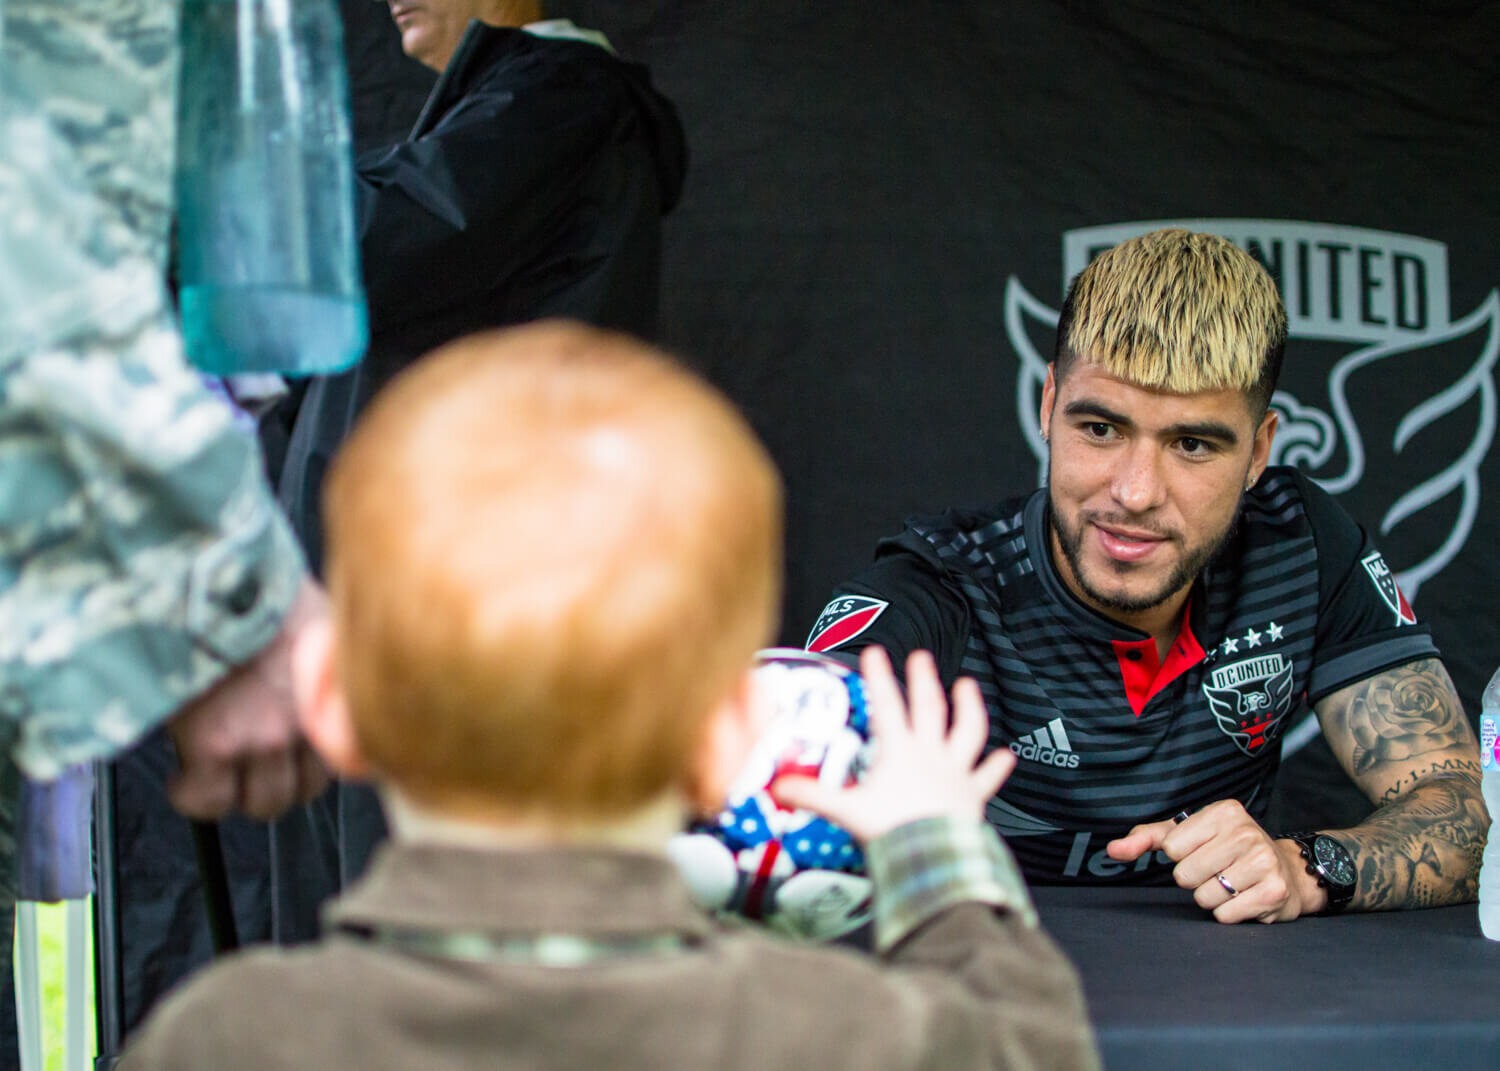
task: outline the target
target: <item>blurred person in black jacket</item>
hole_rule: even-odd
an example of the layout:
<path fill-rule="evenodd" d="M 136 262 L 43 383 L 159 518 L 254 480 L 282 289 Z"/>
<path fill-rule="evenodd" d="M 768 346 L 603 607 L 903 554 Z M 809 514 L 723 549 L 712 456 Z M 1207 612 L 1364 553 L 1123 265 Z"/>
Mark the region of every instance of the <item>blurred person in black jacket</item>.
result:
<path fill-rule="evenodd" d="M 320 494 L 325 471 L 358 416 L 384 384 L 423 353 L 480 329 L 560 316 L 649 338 L 656 332 L 661 219 L 678 201 L 686 168 L 685 136 L 673 104 L 653 88 L 646 67 L 619 59 L 604 36 L 563 19 L 545 20 L 541 0 L 388 0 L 404 52 L 440 74 L 409 135 L 400 142 L 362 153 L 356 162 L 356 208 L 370 318 L 370 346 L 360 363 L 342 374 L 308 380 L 275 417 L 286 423 L 285 457 L 279 461 L 278 492 L 314 570 L 322 568 Z M 374 793 L 362 785 L 338 784 L 316 803 L 273 826 L 270 845 L 274 940 L 302 940 L 316 935 L 318 905 L 361 873 L 388 828 Z"/>
<path fill-rule="evenodd" d="M 290 421 L 290 438 L 281 468 L 279 492 L 315 569 L 322 555 L 317 495 L 329 460 L 374 392 L 417 356 L 444 342 L 480 329 L 549 317 L 567 317 L 649 338 L 655 335 L 659 280 L 660 220 L 678 201 L 686 168 L 686 145 L 674 106 L 653 88 L 646 68 L 617 58 L 604 36 L 561 19 L 544 20 L 540 0 L 388 0 L 406 54 L 441 73 L 409 137 L 396 144 L 366 153 L 357 161 L 356 198 L 371 329 L 371 344 L 362 362 L 343 374 L 311 380 L 279 418 Z"/>

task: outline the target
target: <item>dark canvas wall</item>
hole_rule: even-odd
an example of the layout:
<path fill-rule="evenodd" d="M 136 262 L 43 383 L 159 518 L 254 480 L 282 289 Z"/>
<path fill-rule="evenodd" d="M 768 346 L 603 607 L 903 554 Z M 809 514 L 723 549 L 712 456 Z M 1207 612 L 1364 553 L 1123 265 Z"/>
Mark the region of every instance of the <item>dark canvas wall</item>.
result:
<path fill-rule="evenodd" d="M 1432 623 L 1466 702 L 1473 706 L 1500 650 L 1490 599 L 1499 578 L 1489 536 L 1500 517 L 1500 457 L 1493 449 L 1500 242 L 1499 6 L 1495 4 L 926 2 L 921 4 L 616 2 L 553 3 L 553 11 L 606 30 L 626 56 L 645 61 L 682 111 L 693 154 L 686 196 L 668 224 L 663 340 L 700 364 L 747 409 L 786 471 L 791 503 L 785 640 L 799 643 L 833 583 L 866 562 L 873 541 L 911 512 L 1028 489 L 1039 477 L 1026 350 L 1050 354 L 1050 322 L 1066 281 L 1065 234 L 1138 221 L 1191 220 L 1254 244 L 1282 280 L 1293 325 L 1281 399 L 1283 459 L 1309 467 L 1372 530 L 1420 615 Z M 349 3 L 351 61 L 362 137 L 402 128 L 428 82 L 424 71 L 402 58 L 382 5 Z M 1078 235 L 1079 253 L 1112 237 Z"/>

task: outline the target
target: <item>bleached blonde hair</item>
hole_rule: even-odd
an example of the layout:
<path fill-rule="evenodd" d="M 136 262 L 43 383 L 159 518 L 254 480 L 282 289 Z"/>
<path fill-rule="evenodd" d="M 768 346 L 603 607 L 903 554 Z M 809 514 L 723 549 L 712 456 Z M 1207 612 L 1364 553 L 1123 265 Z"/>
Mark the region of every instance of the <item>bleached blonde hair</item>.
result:
<path fill-rule="evenodd" d="M 1279 376 L 1286 338 L 1286 314 L 1276 284 L 1259 261 L 1220 236 L 1163 228 L 1120 243 L 1097 257 L 1074 279 L 1065 298 L 1058 325 L 1055 374 L 1060 381 L 1073 360 L 1088 360 L 1112 375 L 1139 386 L 1176 393 L 1232 388 L 1246 394 L 1256 419 L 1265 412 Z"/>
<path fill-rule="evenodd" d="M 625 336 L 572 324 L 550 323 L 476 335 L 441 348 L 403 372 L 376 398 L 335 460 L 326 487 L 327 576 L 335 631 L 335 661 L 359 742 L 375 773 L 419 802 L 442 809 L 484 808 L 542 820 L 609 819 L 655 799 L 672 784 L 690 788 L 695 749 L 712 710 L 736 685 L 779 618 L 783 490 L 773 463 L 745 420 L 719 392 L 665 354 Z"/>

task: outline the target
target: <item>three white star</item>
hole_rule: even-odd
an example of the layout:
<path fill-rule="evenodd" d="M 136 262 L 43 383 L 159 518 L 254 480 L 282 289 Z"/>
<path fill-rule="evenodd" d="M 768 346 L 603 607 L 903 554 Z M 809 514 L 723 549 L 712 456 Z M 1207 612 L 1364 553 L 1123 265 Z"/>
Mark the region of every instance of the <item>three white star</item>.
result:
<path fill-rule="evenodd" d="M 1263 638 L 1266 643 L 1276 643 L 1284 637 L 1285 628 L 1274 621 L 1270 621 L 1264 632 L 1249 627 L 1242 637 L 1231 636 L 1223 638 L 1219 649 L 1222 654 L 1228 655 L 1238 653 L 1242 641 L 1248 649 L 1261 646 Z"/>

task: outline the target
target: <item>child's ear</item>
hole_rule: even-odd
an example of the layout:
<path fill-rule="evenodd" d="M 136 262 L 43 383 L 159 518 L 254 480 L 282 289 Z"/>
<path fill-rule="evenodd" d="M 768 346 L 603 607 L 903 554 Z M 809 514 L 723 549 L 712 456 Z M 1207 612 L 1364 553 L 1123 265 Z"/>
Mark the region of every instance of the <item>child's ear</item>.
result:
<path fill-rule="evenodd" d="M 307 622 L 298 632 L 291 654 L 292 687 L 302 731 L 313 749 L 333 773 L 345 779 L 361 779 L 369 773 L 368 765 L 359 746 L 346 699 L 337 677 L 333 626 L 326 614 Z"/>
<path fill-rule="evenodd" d="M 764 726 L 765 718 L 753 671 L 747 668 L 711 714 L 705 724 L 688 783 L 689 801 L 695 813 L 704 816 L 716 815 L 722 808 L 734 779 L 741 771 Z"/>

